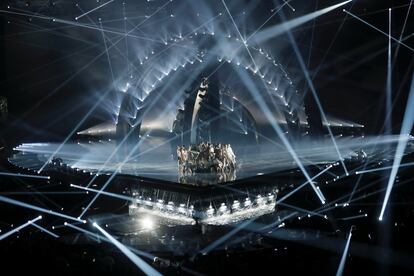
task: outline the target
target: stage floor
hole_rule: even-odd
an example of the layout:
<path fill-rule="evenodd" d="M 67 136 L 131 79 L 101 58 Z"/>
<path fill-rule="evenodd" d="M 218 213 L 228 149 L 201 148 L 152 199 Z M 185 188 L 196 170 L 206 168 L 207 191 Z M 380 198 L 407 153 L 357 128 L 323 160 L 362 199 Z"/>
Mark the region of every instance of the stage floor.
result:
<path fill-rule="evenodd" d="M 179 175 L 177 161 L 172 157 L 170 145 L 153 146 L 149 144 L 142 146 L 134 157 L 127 160 L 114 153 L 117 145 L 113 142 L 88 142 L 86 143 L 68 143 L 64 145 L 49 143 L 41 143 L 23 144 L 15 148 L 17 152 L 10 157 L 8 161 L 17 166 L 37 171 L 53 156 L 61 159 L 63 163 L 74 169 L 94 174 L 120 174 L 137 176 L 174 182 L 191 185 L 198 185 L 203 186 L 234 181 L 258 175 L 273 173 L 299 168 L 292 156 L 292 152 L 287 151 L 283 146 L 274 144 L 247 146 L 235 149 L 237 164 L 236 172 L 230 174 L 202 173 L 185 176 Z M 398 136 L 378 136 L 363 138 L 346 138 L 338 139 L 337 143 L 342 159 L 358 159 L 356 152 L 362 150 L 366 153 L 370 163 L 374 163 L 392 159 L 395 153 L 396 143 L 402 138 Z M 339 162 L 339 155 L 329 139 L 324 141 L 298 143 L 294 148 L 294 153 L 304 166 L 313 165 L 319 166 Z M 410 142 L 406 150 L 406 154 L 414 152 L 414 145 Z"/>

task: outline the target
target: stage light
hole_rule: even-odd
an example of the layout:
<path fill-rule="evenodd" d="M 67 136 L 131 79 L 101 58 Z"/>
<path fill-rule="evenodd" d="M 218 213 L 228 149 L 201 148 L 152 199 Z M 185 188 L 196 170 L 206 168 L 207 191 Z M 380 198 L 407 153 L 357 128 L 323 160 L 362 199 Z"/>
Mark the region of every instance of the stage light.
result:
<path fill-rule="evenodd" d="M 146 217 L 141 220 L 141 225 L 143 229 L 150 230 L 154 228 L 154 223 L 153 219 L 149 217 Z"/>
<path fill-rule="evenodd" d="M 206 212 L 207 216 L 210 217 L 214 215 L 214 210 L 211 205 L 210 205 Z"/>
<path fill-rule="evenodd" d="M 42 231 L 46 233 L 55 238 L 59 238 L 59 236 L 52 232 L 37 224 L 33 222 L 32 221 L 32 225 Z M 54 229 L 53 227 L 52 229 Z"/>
<path fill-rule="evenodd" d="M 337 276 L 342 276 L 345 266 L 346 259 L 348 252 L 351 239 L 352 235 L 352 227 L 351 230 L 349 232 L 347 240 L 341 259 L 336 275 Z"/>
<path fill-rule="evenodd" d="M 262 197 L 260 196 L 262 195 L 257 195 L 256 199 L 256 203 L 259 205 L 263 204 L 264 202 Z"/>
<path fill-rule="evenodd" d="M 236 225 L 234 229 L 227 233 L 226 234 L 210 244 L 203 249 L 199 252 L 205 255 L 216 248 L 225 242 L 240 231 L 247 227 L 248 225 L 254 221 L 254 219 L 250 219 L 248 220 L 243 222 L 243 223 Z"/>
<path fill-rule="evenodd" d="M 394 158 L 393 164 L 387 186 L 386 192 L 382 206 L 379 218 L 380 222 L 382 220 L 393 186 L 399 169 L 400 167 L 403 155 L 410 137 L 410 134 L 413 128 L 414 120 L 414 75 L 413 73 L 409 96 L 407 101 L 406 108 L 401 128 L 400 134 L 404 137 L 398 141 L 397 147 Z"/>
<path fill-rule="evenodd" d="M 281 24 L 269 27 L 257 33 L 252 34 L 249 38 L 253 36 L 257 43 L 261 43 L 276 36 L 280 35 L 292 29 L 312 20 L 350 2 L 352 0 L 348 0 L 332 6 L 310 13 L 285 22 Z"/>
<path fill-rule="evenodd" d="M 238 200 L 235 200 L 232 206 L 232 209 L 235 210 L 239 210 L 240 206 L 240 204 Z"/>
<path fill-rule="evenodd" d="M 20 226 L 13 229 L 8 232 L 7 232 L 2 235 L 0 235 L 0 241 L 19 231 L 24 228 L 41 219 L 43 217 L 39 216 L 33 219 L 34 220 L 29 220 L 29 221 L 21 225 Z M 13 225 L 12 226 L 13 228 Z"/>
<path fill-rule="evenodd" d="M 12 173 L 4 172 L 0 172 L 0 175 L 16 177 L 34 178 L 41 179 L 50 179 L 50 176 L 31 175 L 18 173 Z"/>
<path fill-rule="evenodd" d="M 43 212 L 48 214 L 65 218 L 72 220 L 83 222 L 82 220 L 60 213 L 40 207 L 23 202 L 9 198 L 5 197 L 0 195 L 0 201 L 3 202 L 22 207 L 38 211 Z"/>
<path fill-rule="evenodd" d="M 249 198 L 246 198 L 244 204 L 245 207 L 250 207 L 251 206 L 251 202 Z"/>

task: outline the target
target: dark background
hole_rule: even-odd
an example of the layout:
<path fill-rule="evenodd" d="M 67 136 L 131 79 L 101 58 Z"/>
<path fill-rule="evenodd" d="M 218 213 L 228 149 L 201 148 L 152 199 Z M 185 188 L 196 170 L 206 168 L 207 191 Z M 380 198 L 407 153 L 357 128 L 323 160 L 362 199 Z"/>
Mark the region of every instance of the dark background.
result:
<path fill-rule="evenodd" d="M 2 134 L 13 134 L 13 143 L 43 140 L 60 140 L 66 136 L 94 103 L 98 92 L 108 86 L 110 78 L 105 55 L 74 77 L 69 77 L 96 55 L 96 46 L 68 59 L 62 58 L 89 45 L 85 41 L 92 43 L 102 42 L 99 32 L 92 30 L 71 28 L 62 30 L 58 29 L 51 33 L 38 30 L 42 28 L 61 28 L 65 25 L 38 19 L 12 15 L 0 14 L 1 47 L 1 78 L 0 87 L 1 95 L 8 98 L 10 128 L 2 128 Z M 340 8 L 294 29 L 293 33 L 311 73 L 323 62 L 321 69 L 314 79 L 315 86 L 326 112 L 340 118 L 366 125 L 365 133 L 381 133 L 385 109 L 385 91 L 387 68 L 387 37 L 349 16 L 343 21 L 345 14 Z M 392 14 L 392 28 L 394 37 L 399 38 L 409 1 L 374 1 L 358 0 L 343 7 L 349 10 L 359 16 L 384 31 L 388 31 L 388 7 L 394 7 Z M 410 82 L 413 63 L 412 51 L 402 46 L 393 62 L 393 132 L 398 134 L 404 111 Z M 4 10 L 8 5 L 61 18 L 70 19 L 79 14 L 72 1 L 57 1 L 55 5 L 45 4 L 49 1 L 6 1 L 1 5 Z M 274 55 L 279 57 L 300 89 L 308 90 L 296 58 L 286 35 L 281 35 L 267 43 L 267 49 L 274 47 L 279 50 Z M 336 1 L 291 1 L 296 10 L 295 14 L 287 6 L 283 10 L 288 19 L 337 3 Z M 270 9 L 274 7 L 271 1 L 261 1 L 250 15 L 259 26 L 270 14 Z M 136 9 L 129 12 L 136 14 L 148 14 L 160 4 L 159 0 L 152 4 L 137 4 Z M 107 115 L 104 110 L 98 109 L 85 124 L 86 127 L 106 119 Z M 253 1 L 229 1 L 229 6 L 241 11 Z M 413 33 L 413 16 L 411 12 L 403 37 Z M 281 22 L 276 15 L 267 25 L 272 25 Z M 413 43 L 414 36 L 404 41 L 409 45 Z M 104 16 L 108 11 L 97 11 L 97 16 Z M 67 38 L 66 33 L 74 36 L 80 40 Z M 397 44 L 393 43 L 393 58 Z M 245 28 L 255 29 L 253 25 Z"/>

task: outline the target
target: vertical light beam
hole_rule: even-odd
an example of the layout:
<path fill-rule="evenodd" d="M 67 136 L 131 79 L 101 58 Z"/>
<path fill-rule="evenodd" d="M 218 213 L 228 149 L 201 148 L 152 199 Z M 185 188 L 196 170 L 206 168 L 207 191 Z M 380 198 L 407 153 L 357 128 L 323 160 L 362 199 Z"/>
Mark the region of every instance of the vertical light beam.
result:
<path fill-rule="evenodd" d="M 408 19 L 413 2 L 413 0 L 411 0 L 407 12 L 402 29 L 400 34 L 399 41 L 404 41 L 403 36 Z M 394 63 L 398 55 L 400 44 L 397 44 L 397 45 L 394 56 Z"/>
<path fill-rule="evenodd" d="M 379 219 L 382 222 L 383 217 L 394 183 L 397 173 L 399 169 L 406 146 L 409 139 L 409 136 L 412 130 L 414 121 L 414 75 L 413 73 L 409 95 L 403 120 L 401 129 L 400 134 L 406 136 L 406 139 L 402 139 L 398 141 L 397 147 L 389 179 L 386 192 L 380 214 Z"/>
<path fill-rule="evenodd" d="M 373 25 L 362 19 L 350 12 L 343 9 L 343 13 L 344 12 L 361 22 L 365 24 L 375 30 L 379 32 L 388 37 L 390 35 L 385 32 L 381 30 Z M 414 48 L 411 47 L 399 40 L 393 37 L 391 37 L 392 40 L 403 46 L 412 51 L 414 51 Z"/>
<path fill-rule="evenodd" d="M 106 37 L 103 31 L 103 28 L 102 21 L 99 17 L 99 23 L 101 30 L 101 32 L 105 48 L 109 67 L 111 74 L 113 86 L 115 87 L 115 79 L 114 74 L 110 57 L 107 44 L 106 41 Z"/>
<path fill-rule="evenodd" d="M 392 75 L 391 54 L 391 7 L 389 10 L 388 17 L 389 21 L 388 28 L 389 26 L 388 41 L 388 49 L 387 66 L 387 70 L 386 91 L 386 110 L 385 127 L 386 133 L 387 135 L 391 134 L 392 130 L 392 99 L 391 101 L 392 95 L 392 88 L 391 84 L 392 80 Z"/>

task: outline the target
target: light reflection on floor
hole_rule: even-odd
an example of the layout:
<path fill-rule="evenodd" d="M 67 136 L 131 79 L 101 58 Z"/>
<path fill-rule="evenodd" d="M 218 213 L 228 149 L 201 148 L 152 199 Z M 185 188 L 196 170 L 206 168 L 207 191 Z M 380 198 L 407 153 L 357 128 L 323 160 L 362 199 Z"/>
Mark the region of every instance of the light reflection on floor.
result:
<path fill-rule="evenodd" d="M 235 149 L 237 161 L 237 169 L 234 175 L 219 178 L 216 174 L 205 174 L 190 176 L 184 178 L 179 176 L 177 161 L 172 157 L 170 145 L 163 145 L 148 149 L 143 146 L 141 150 L 142 154 L 138 157 L 124 162 L 123 157 L 117 156 L 110 157 L 115 147 L 115 142 L 100 142 L 98 143 L 78 143 L 66 144 L 55 156 L 62 159 L 63 163 L 73 168 L 92 173 L 112 173 L 118 170 L 120 174 L 134 175 L 194 185 L 205 185 L 225 182 L 249 177 L 262 174 L 277 172 L 297 167 L 289 152 L 280 146 L 269 144 L 258 146 L 247 146 Z M 395 145 L 401 139 L 408 139 L 395 135 L 390 136 L 384 136 L 349 138 L 338 139 L 338 144 L 343 158 L 355 158 L 357 151 L 364 150 L 372 163 L 380 160 L 393 158 Z M 35 170 L 42 166 L 59 145 L 50 143 L 35 143 L 31 144 L 22 144 L 14 149 L 19 152 L 9 159 L 14 165 Z M 299 158 L 304 165 L 326 164 L 336 162 L 338 157 L 334 148 L 328 140 L 321 141 L 297 143 L 294 149 Z M 414 151 L 414 145 L 407 148 L 406 153 Z M 21 153 L 29 154 L 33 155 L 25 155 Z"/>

